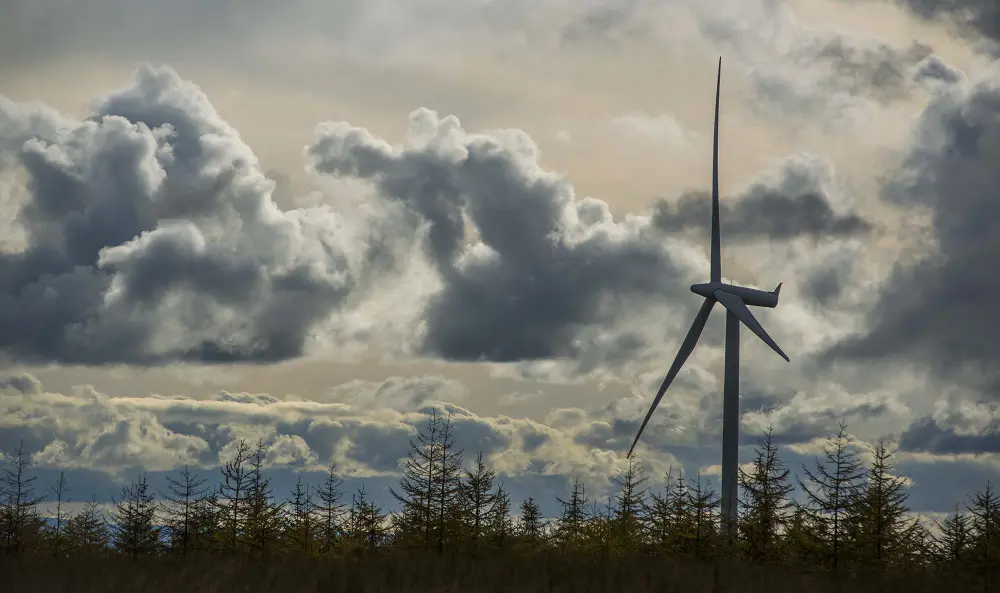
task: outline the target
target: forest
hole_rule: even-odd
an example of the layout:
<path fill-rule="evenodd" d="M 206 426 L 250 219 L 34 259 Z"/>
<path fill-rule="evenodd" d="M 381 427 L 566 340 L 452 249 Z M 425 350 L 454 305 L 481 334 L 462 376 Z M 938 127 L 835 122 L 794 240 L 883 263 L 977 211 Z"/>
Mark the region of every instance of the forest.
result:
<path fill-rule="evenodd" d="M 605 500 L 592 499 L 579 479 L 558 502 L 560 515 L 544 518 L 537 501 L 529 497 L 513 509 L 511 495 L 480 453 L 469 457 L 457 448 L 451 418 L 434 411 L 411 442 L 398 484 L 390 490 L 399 510 L 390 513 L 373 502 L 364 489 L 345 493 L 335 464 L 320 484 L 298 482 L 291 493 L 275 493 L 265 469 L 266 445 L 242 441 L 214 479 L 185 467 L 168 479 L 167 492 L 158 492 L 143 474 L 123 486 L 108 513 L 93 499 L 74 514 L 64 512 L 69 486 L 63 473 L 54 484 L 39 484 L 31 472 L 30 455 L 21 446 L 8 459 L 0 479 L 0 590 L 7 591 L 218 591 L 498 591 L 937 591 L 944 587 L 988 591 L 1000 565 L 1000 497 L 989 482 L 939 522 L 909 512 L 907 479 L 893 473 L 893 449 L 884 441 L 860 450 L 842 422 L 811 467 L 787 468 L 770 431 L 760 437 L 751 462 L 740 471 L 740 520 L 727 538 L 720 524 L 718 493 L 705 480 L 673 471 L 654 489 L 641 461 L 633 459 L 613 477 L 615 493 Z"/>

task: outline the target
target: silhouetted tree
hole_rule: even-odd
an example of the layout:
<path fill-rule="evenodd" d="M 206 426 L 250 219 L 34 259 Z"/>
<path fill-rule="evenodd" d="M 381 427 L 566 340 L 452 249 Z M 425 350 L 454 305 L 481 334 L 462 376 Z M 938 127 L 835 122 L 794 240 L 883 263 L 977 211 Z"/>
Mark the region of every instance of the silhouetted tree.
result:
<path fill-rule="evenodd" d="M 67 480 L 64 471 L 60 471 L 59 476 L 55 484 L 49 486 L 55 498 L 55 524 L 51 526 L 49 536 L 49 544 L 52 554 L 57 557 L 64 555 L 66 551 L 65 538 L 66 540 L 65 531 L 66 518 L 64 508 L 64 503 L 68 502 L 67 494 L 69 490 Z"/>
<path fill-rule="evenodd" d="M 114 501 L 115 507 L 110 516 L 112 528 L 112 544 L 117 551 L 127 555 L 134 560 L 140 557 L 156 555 L 161 546 L 161 528 L 157 523 L 157 504 L 146 475 L 142 474 L 139 478 L 122 487 L 120 498 Z"/>
<path fill-rule="evenodd" d="M 304 556 L 311 556 L 315 553 L 317 540 L 317 520 L 314 514 L 314 505 L 311 492 L 308 485 L 303 486 L 301 477 L 299 477 L 290 498 L 287 502 L 288 514 L 286 535 L 291 550 Z"/>
<path fill-rule="evenodd" d="M 511 538 L 514 534 L 513 522 L 510 514 L 511 508 L 510 496 L 503 484 L 498 484 L 491 495 L 492 501 L 486 517 L 487 522 L 486 526 L 490 541 L 493 546 L 505 549 L 509 544 Z"/>
<path fill-rule="evenodd" d="M 105 554 L 108 550 L 111 542 L 110 535 L 104 515 L 95 499 L 91 498 L 83 508 L 67 520 L 66 529 L 66 540 L 69 548 L 74 554 L 82 556 L 97 556 Z"/>
<path fill-rule="evenodd" d="M 23 440 L 14 451 L 9 467 L 5 467 L 0 475 L 0 494 L 2 494 L 2 505 L 0 505 L 0 525 L 3 531 L 4 547 L 7 553 L 15 555 L 38 543 L 40 538 L 42 523 L 37 506 L 45 497 L 37 495 L 35 486 L 36 476 L 29 476 L 30 457 L 24 449 Z"/>
<path fill-rule="evenodd" d="M 519 538 L 524 546 L 530 549 L 534 549 L 542 544 L 545 532 L 545 525 L 540 508 L 537 502 L 533 497 L 528 497 L 520 504 L 520 515 L 518 519 L 516 530 Z"/>
<path fill-rule="evenodd" d="M 556 523 L 554 534 L 555 540 L 562 549 L 569 551 L 579 550 L 584 544 L 587 528 L 587 523 L 591 516 L 587 508 L 590 500 L 586 495 L 583 483 L 577 477 L 573 483 L 571 494 L 567 501 L 556 497 L 561 507 L 561 513 Z"/>
<path fill-rule="evenodd" d="M 282 523 L 284 503 L 275 503 L 270 479 L 263 471 L 263 466 L 266 456 L 266 447 L 262 441 L 258 441 L 255 451 L 249 458 L 249 468 L 247 486 L 246 522 L 245 527 L 247 544 L 252 554 L 259 556 L 266 556 L 270 554 L 282 530 Z"/>
<path fill-rule="evenodd" d="M 971 515 L 970 528 L 972 539 L 970 548 L 972 563 L 984 578 L 984 585 L 988 588 L 997 566 L 997 559 L 1000 546 L 1000 540 L 997 536 L 1000 531 L 1000 499 L 992 486 L 992 482 L 987 482 L 985 488 L 969 497 L 966 507 Z"/>
<path fill-rule="evenodd" d="M 626 470 L 617 470 L 617 474 L 611 479 L 617 487 L 618 491 L 615 501 L 611 525 L 613 533 L 613 546 L 622 552 L 630 552 L 636 550 L 642 542 L 644 522 L 648 476 L 646 476 L 642 464 L 634 458 L 629 458 Z"/>
<path fill-rule="evenodd" d="M 776 561 L 781 557 L 781 544 L 780 535 L 791 515 L 791 503 L 788 497 L 793 488 L 789 477 L 790 473 L 778 456 L 778 448 L 773 439 L 773 431 L 769 426 L 763 438 L 756 447 L 752 471 L 746 472 L 740 467 L 740 485 L 742 489 L 743 505 L 740 530 L 744 553 L 748 559 L 759 562 Z"/>
<path fill-rule="evenodd" d="M 350 542 L 350 546 L 359 551 L 374 550 L 383 545 L 389 537 L 389 529 L 386 524 L 387 514 L 367 496 L 362 486 L 356 494 L 352 496 L 352 503 L 349 509 L 346 524 L 347 536 Z"/>
<path fill-rule="evenodd" d="M 186 464 L 181 471 L 178 480 L 167 475 L 168 491 L 165 497 L 166 501 L 164 508 L 166 524 L 169 528 L 171 548 L 173 552 L 183 556 L 187 555 L 191 547 L 192 534 L 199 504 L 206 494 L 205 479 L 193 473 Z"/>
<path fill-rule="evenodd" d="M 703 483 L 700 472 L 692 482 L 688 492 L 689 517 L 692 531 L 689 538 L 693 541 L 693 553 L 698 558 L 703 558 L 714 553 L 719 533 L 720 508 L 721 500 L 715 490 L 707 483 Z"/>
<path fill-rule="evenodd" d="M 465 530 L 472 542 L 473 548 L 478 547 L 486 526 L 489 514 L 495 500 L 493 485 L 496 475 L 494 471 L 485 465 L 481 451 L 476 456 L 475 466 L 471 469 L 466 471 L 460 491 Z"/>
<path fill-rule="evenodd" d="M 959 511 L 957 504 L 952 513 L 945 517 L 943 521 L 938 522 L 939 535 L 935 538 L 937 547 L 938 557 L 942 567 L 955 573 L 961 573 L 965 571 L 969 563 L 973 536 L 971 525 L 970 516 Z"/>
<path fill-rule="evenodd" d="M 223 550 L 234 554 L 240 550 L 240 542 L 246 520 L 249 506 L 248 502 L 250 483 L 250 477 L 247 466 L 250 455 L 250 446 L 242 438 L 237 445 L 233 458 L 228 461 L 222 469 L 222 480 L 215 498 L 222 530 L 220 534 L 223 539 Z"/>
<path fill-rule="evenodd" d="M 336 463 L 331 463 L 328 468 L 326 478 L 317 492 L 318 501 L 314 507 L 319 518 L 320 548 L 321 552 L 329 552 L 334 548 L 341 531 L 341 523 L 344 513 L 344 505 L 341 501 L 343 480 L 338 476 Z"/>
<path fill-rule="evenodd" d="M 884 441 L 880 441 L 870 448 L 872 458 L 863 485 L 860 489 L 851 522 L 860 562 L 865 566 L 882 568 L 893 562 L 901 560 L 903 534 L 908 526 L 905 519 L 909 509 L 906 503 L 908 496 L 905 479 L 892 474 L 893 467 L 891 460 L 894 452 L 889 450 Z"/>
<path fill-rule="evenodd" d="M 823 449 L 823 460 L 815 460 L 815 471 L 802 466 L 806 481 L 799 479 L 798 483 L 806 498 L 806 508 L 816 525 L 827 536 L 823 538 L 829 554 L 831 568 L 835 573 L 840 569 L 845 537 L 842 527 L 843 520 L 849 514 L 856 503 L 865 473 L 862 460 L 850 448 L 851 443 L 847 434 L 847 424 L 841 421 L 837 434 L 829 438 Z"/>

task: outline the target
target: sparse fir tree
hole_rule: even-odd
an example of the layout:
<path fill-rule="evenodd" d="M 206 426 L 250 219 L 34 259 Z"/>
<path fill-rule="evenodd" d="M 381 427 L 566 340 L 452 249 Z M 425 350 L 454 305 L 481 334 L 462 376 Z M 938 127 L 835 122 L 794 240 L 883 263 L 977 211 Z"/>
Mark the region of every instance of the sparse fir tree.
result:
<path fill-rule="evenodd" d="M 624 470 L 619 470 L 612 480 L 618 491 L 613 509 L 610 526 L 612 531 L 610 539 L 613 548 L 622 553 L 630 553 L 638 549 L 643 535 L 648 477 L 641 463 L 634 458 L 630 458 Z"/>
<path fill-rule="evenodd" d="M 810 515 L 811 523 L 824 534 L 823 540 L 832 570 L 836 572 L 840 570 L 847 540 L 843 527 L 844 520 L 849 515 L 857 501 L 865 473 L 863 462 L 851 448 L 846 422 L 841 422 L 837 434 L 829 438 L 823 449 L 823 458 L 815 460 L 815 469 L 811 470 L 803 466 L 803 470 L 806 480 L 798 479 L 799 487 L 806 497 L 806 510 Z"/>
<path fill-rule="evenodd" d="M 303 485 L 301 477 L 299 477 L 286 505 L 288 512 L 285 534 L 289 550 L 296 554 L 307 557 L 313 556 L 317 550 L 318 537 L 317 528 L 318 521 L 314 513 L 314 506 L 313 497 L 309 485 Z"/>
<path fill-rule="evenodd" d="M 327 470 L 327 474 L 317 493 L 317 500 L 315 508 L 319 523 L 320 551 L 325 553 L 334 549 L 341 532 L 341 524 L 344 513 L 344 505 L 341 501 L 343 480 L 338 476 L 336 463 L 331 463 Z"/>
<path fill-rule="evenodd" d="M 906 520 L 909 508 L 906 504 L 908 496 L 905 479 L 892 474 L 893 466 L 891 460 L 894 453 L 886 445 L 883 439 L 870 448 L 872 459 L 855 505 L 853 515 L 848 521 L 852 531 L 859 563 L 867 568 L 883 568 L 902 561 L 902 545 L 904 532 L 908 527 Z"/>
<path fill-rule="evenodd" d="M 493 485 L 496 475 L 494 471 L 485 465 L 483 459 L 482 452 L 478 452 L 473 468 L 465 472 L 464 480 L 461 484 L 461 493 L 462 515 L 465 525 L 464 529 L 474 549 L 479 547 L 483 535 L 486 530 L 489 514 L 495 500 Z"/>
<path fill-rule="evenodd" d="M 248 463 L 250 456 L 250 446 L 242 438 L 237 444 L 235 453 L 222 469 L 222 481 L 215 497 L 221 529 L 219 533 L 223 550 L 229 553 L 239 553 L 249 507 L 250 475 L 248 469 Z"/>
<path fill-rule="evenodd" d="M 0 524 L 5 552 L 11 555 L 17 555 L 37 546 L 40 542 L 43 523 L 38 512 L 38 504 L 44 500 L 44 496 L 38 496 L 35 484 L 36 476 L 29 475 L 30 456 L 25 450 L 22 441 L 14 451 L 11 461 L 0 473 Z"/>
<path fill-rule="evenodd" d="M 162 530 L 157 521 L 158 506 L 146 475 L 142 474 L 139 478 L 122 487 L 120 498 L 114 501 L 114 508 L 110 517 L 112 528 L 112 544 L 117 551 L 135 560 L 141 557 L 155 556 L 161 549 L 161 534 Z"/>
<path fill-rule="evenodd" d="M 957 504 L 952 512 L 937 524 L 939 533 L 935 540 L 938 558 L 942 568 L 956 574 L 961 574 L 966 571 L 969 565 L 972 547 L 973 533 L 969 514 L 961 513 Z"/>
<path fill-rule="evenodd" d="M 772 562 L 782 559 L 782 542 L 780 537 L 791 515 L 791 503 L 788 497 L 793 489 L 789 476 L 790 472 L 778 456 L 778 448 L 773 439 L 773 430 L 769 427 L 755 449 L 755 457 L 751 471 L 747 473 L 740 468 L 740 485 L 742 489 L 743 507 L 739 526 L 744 555 L 754 562 Z"/>
<path fill-rule="evenodd" d="M 561 513 L 556 523 L 554 535 L 556 540 L 562 549 L 566 551 L 577 551 L 584 546 L 587 533 L 587 524 L 591 516 L 587 506 L 591 501 L 586 495 L 583 483 L 577 477 L 573 483 L 571 494 L 567 501 L 556 497 L 561 507 Z"/>
<path fill-rule="evenodd" d="M 166 523 L 169 530 L 171 549 L 173 553 L 186 557 L 192 547 L 193 534 L 198 512 L 198 506 L 208 492 L 205 487 L 206 479 L 198 476 L 185 465 L 178 478 L 167 476 L 168 492 L 165 497 L 166 501 L 164 508 Z"/>
<path fill-rule="evenodd" d="M 108 552 L 111 542 L 109 531 L 105 517 L 96 500 L 92 498 L 83 508 L 67 520 L 66 529 L 66 540 L 69 548 L 73 554 L 87 557 L 102 556 Z"/>
<path fill-rule="evenodd" d="M 249 460 L 246 507 L 246 544 L 252 554 L 263 558 L 271 554 L 282 530 L 284 502 L 280 503 L 275 502 L 269 476 L 264 475 L 263 466 L 266 456 L 266 447 L 262 441 L 258 441 L 256 448 Z"/>

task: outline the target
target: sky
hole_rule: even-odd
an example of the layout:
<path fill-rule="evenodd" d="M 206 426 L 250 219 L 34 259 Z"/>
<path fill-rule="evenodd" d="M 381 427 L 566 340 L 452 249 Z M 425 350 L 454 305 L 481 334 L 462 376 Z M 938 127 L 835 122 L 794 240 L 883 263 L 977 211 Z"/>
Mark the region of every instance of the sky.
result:
<path fill-rule="evenodd" d="M 992 271 L 1000 241 L 1000 11 L 988 0 L 351 0 L 90 2 L 86 11 L 65 0 L 11 0 L 0 27 L 0 455 L 9 456 L 22 440 L 44 485 L 66 469 L 73 498 L 106 500 L 141 470 L 157 480 L 187 464 L 213 478 L 240 438 L 265 441 L 279 491 L 335 462 L 351 490 L 363 482 L 383 505 L 410 442 L 431 407 L 450 412 L 467 457 L 481 450 L 518 501 L 534 495 L 550 515 L 575 477 L 603 497 L 700 302 L 687 287 L 707 279 L 712 112 L 716 61 L 723 57 L 721 157 L 723 279 L 769 290 L 783 281 L 780 306 L 755 314 L 791 358 L 788 364 L 746 331 L 741 352 L 741 462 L 769 425 L 793 470 L 810 462 L 842 419 L 860 447 L 884 438 L 898 446 L 895 471 L 911 480 L 915 511 L 945 512 L 996 475 L 1000 462 L 1000 366 L 995 355 L 1000 277 Z M 673 467 L 717 481 L 720 462 L 723 316 L 718 310 L 645 431 L 637 453 L 655 479 Z"/>

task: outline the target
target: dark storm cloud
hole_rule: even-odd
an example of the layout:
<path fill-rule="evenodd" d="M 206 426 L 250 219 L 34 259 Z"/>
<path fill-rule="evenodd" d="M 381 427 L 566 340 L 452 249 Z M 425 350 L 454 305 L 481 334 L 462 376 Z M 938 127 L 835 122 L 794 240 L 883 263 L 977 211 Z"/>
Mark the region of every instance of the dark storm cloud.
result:
<path fill-rule="evenodd" d="M 900 262 L 885 283 L 870 315 L 867 331 L 837 344 L 825 356 L 826 360 L 845 359 L 879 363 L 898 359 L 916 363 L 948 382 L 965 380 L 995 397 L 1000 381 L 995 332 L 1000 325 L 1000 311 L 995 302 L 1000 290 L 1000 274 L 996 274 L 996 259 L 1000 249 L 1000 131 L 1000 76 L 994 71 L 987 79 L 971 88 L 942 95 L 926 108 L 911 147 L 899 169 L 893 172 L 883 191 L 884 200 L 905 208 L 925 208 L 931 216 L 924 256 L 914 263 Z"/>
<path fill-rule="evenodd" d="M 0 254 L 0 349 L 15 359 L 93 364 L 116 362 L 148 364 L 180 359 L 208 361 L 273 361 L 300 355 L 315 324 L 334 310 L 357 285 L 347 250 L 333 214 L 322 209 L 280 211 L 271 199 L 273 185 L 259 170 L 255 156 L 197 88 L 168 68 L 144 67 L 137 72 L 133 87 L 108 95 L 85 121 L 70 121 L 47 109 L 13 103 L 0 96 L 0 173 L 20 170 L 27 178 L 27 198 L 16 218 L 28 235 L 24 251 Z"/>
<path fill-rule="evenodd" d="M 737 197 L 720 199 L 722 234 L 726 241 L 788 240 L 800 237 L 822 238 L 866 235 L 873 230 L 872 224 L 854 212 L 839 213 L 835 211 L 826 192 L 819 162 L 799 161 L 794 159 L 781 168 L 779 176 L 754 183 Z M 654 225 L 663 231 L 674 232 L 693 228 L 709 230 L 711 223 L 711 194 L 702 191 L 684 193 L 674 204 L 659 200 L 654 207 Z"/>
<path fill-rule="evenodd" d="M 372 180 L 384 195 L 399 201 L 430 224 L 427 252 L 445 285 L 426 311 L 427 330 L 424 349 L 450 359 L 507 361 L 575 355 L 577 334 L 585 327 L 608 322 L 620 314 L 622 300 L 643 301 L 655 296 L 669 298 L 685 290 L 684 275 L 658 241 L 636 227 L 613 221 L 607 204 L 592 198 L 576 200 L 571 186 L 563 179 L 538 168 L 536 146 L 522 131 L 507 131 L 506 148 L 499 137 L 467 134 L 454 117 L 441 118 L 425 108 L 411 114 L 412 145 L 399 151 L 362 129 L 340 123 L 323 124 L 309 150 L 317 173 L 352 176 Z M 465 248 L 467 220 L 473 224 L 483 245 L 469 253 Z M 634 339 L 623 343 L 634 350 Z"/>
<path fill-rule="evenodd" d="M 907 8 L 920 17 L 931 20 L 943 20 L 955 26 L 960 31 L 968 35 L 980 35 L 994 42 L 1000 42 L 1000 5 L 994 0 L 895 0 L 895 2 Z"/>

